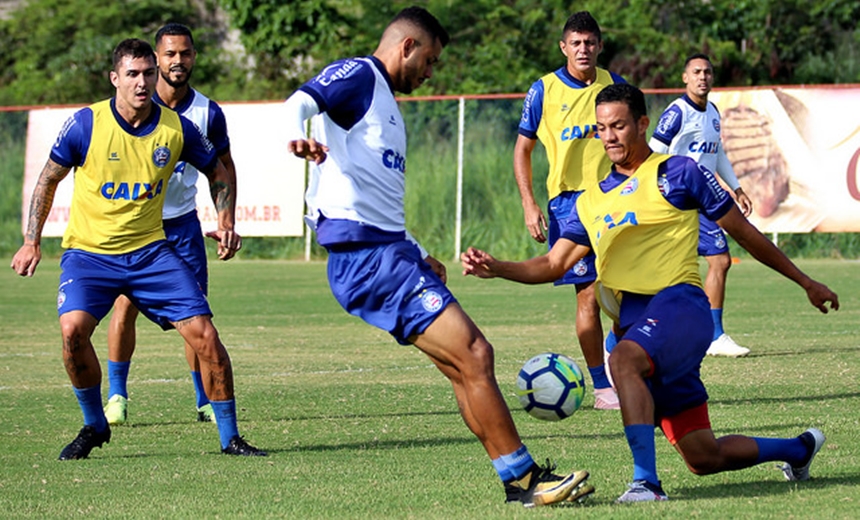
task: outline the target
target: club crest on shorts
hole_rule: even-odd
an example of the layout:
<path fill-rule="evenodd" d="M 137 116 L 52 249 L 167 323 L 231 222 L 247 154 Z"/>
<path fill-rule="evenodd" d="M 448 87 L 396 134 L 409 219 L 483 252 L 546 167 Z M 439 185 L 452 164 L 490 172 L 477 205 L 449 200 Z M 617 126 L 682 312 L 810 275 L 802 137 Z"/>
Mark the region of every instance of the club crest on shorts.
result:
<path fill-rule="evenodd" d="M 421 302 L 424 309 L 428 312 L 434 313 L 440 310 L 442 306 L 443 302 L 441 295 L 434 291 L 429 290 L 424 292 L 421 296 Z"/>
<path fill-rule="evenodd" d="M 165 146 L 158 146 L 154 151 L 152 157 L 153 162 L 158 168 L 162 168 L 166 166 L 170 160 L 171 152 L 169 148 Z"/>
<path fill-rule="evenodd" d="M 57 301 L 57 308 L 60 309 L 66 300 L 66 295 L 64 291 L 60 290 L 59 292 L 58 290 Z"/>
<path fill-rule="evenodd" d="M 577 276 L 581 276 L 585 275 L 588 271 L 588 267 L 584 259 L 580 259 L 573 267 L 573 271 Z"/>

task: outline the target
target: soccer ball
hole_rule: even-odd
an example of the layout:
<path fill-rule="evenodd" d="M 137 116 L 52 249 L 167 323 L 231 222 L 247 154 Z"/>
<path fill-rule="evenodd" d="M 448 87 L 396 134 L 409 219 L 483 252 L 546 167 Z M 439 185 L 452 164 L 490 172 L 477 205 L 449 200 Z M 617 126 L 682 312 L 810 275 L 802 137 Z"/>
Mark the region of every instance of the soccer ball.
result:
<path fill-rule="evenodd" d="M 537 355 L 526 362 L 520 371 L 517 380 L 517 395 L 523 407 L 530 415 L 541 420 L 556 421 L 566 418 L 573 414 L 581 405 L 585 394 L 585 383 L 582 371 L 574 360 L 564 355 L 549 352 Z"/>

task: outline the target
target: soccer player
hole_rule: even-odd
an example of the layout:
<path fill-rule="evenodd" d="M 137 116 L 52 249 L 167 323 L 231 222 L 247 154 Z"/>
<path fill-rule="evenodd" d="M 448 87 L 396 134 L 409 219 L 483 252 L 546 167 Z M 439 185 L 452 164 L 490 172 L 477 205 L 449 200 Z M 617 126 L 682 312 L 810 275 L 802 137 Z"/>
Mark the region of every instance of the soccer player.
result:
<path fill-rule="evenodd" d="M 682 78 L 687 92 L 671 104 L 661 115 L 649 143 L 652 150 L 659 153 L 691 157 L 710 171 L 718 174 L 734 194 L 745 216 L 749 216 L 753 209 L 751 199 L 744 193 L 722 146 L 720 132 L 720 113 L 716 106 L 707 100 L 714 83 L 714 71 L 708 55 L 695 54 L 687 58 Z M 708 267 L 704 288 L 709 300 L 714 327 L 713 339 L 707 353 L 712 356 L 743 357 L 749 353 L 749 349 L 738 345 L 724 330 L 722 317 L 727 273 L 732 263 L 725 235 L 715 222 L 700 214 L 700 224 L 698 254 L 705 257 Z"/>
<path fill-rule="evenodd" d="M 546 505 L 585 495 L 594 488 L 581 485 L 588 475 L 584 470 L 561 476 L 552 474 L 553 467 L 539 467 L 523 444 L 495 379 L 492 347 L 446 287 L 446 268 L 418 245 L 406 231 L 403 204 L 406 163 L 406 127 L 393 93 L 410 93 L 430 78 L 449 36 L 438 20 L 422 7 L 410 7 L 399 12 L 386 28 L 373 55 L 340 60 L 329 65 L 286 100 L 284 121 L 288 126 L 288 148 L 291 153 L 314 163 L 306 198 L 318 242 L 328 250 L 328 277 L 334 297 L 348 312 L 388 332 L 401 344 L 412 344 L 425 353 L 452 384 L 463 420 L 483 445 L 505 487 L 507 502 L 519 501 L 526 506 Z M 315 117 L 314 135 L 308 139 L 304 132 L 304 120 Z"/>
<path fill-rule="evenodd" d="M 200 357 L 203 380 L 217 420 L 223 454 L 265 456 L 238 435 L 231 362 L 211 320 L 212 312 L 194 275 L 166 241 L 162 223 L 162 212 L 167 185 L 178 161 L 188 162 L 209 177 L 218 214 L 219 257 L 235 253 L 241 242 L 233 230 L 231 206 L 236 205 L 227 172 L 215 154 L 214 148 L 193 123 L 151 101 L 157 78 L 156 57 L 148 42 L 128 38 L 115 47 L 110 78 L 117 95 L 78 111 L 65 123 L 34 189 L 24 243 L 12 259 L 12 267 L 19 275 L 32 277 L 41 258 L 40 238 L 58 183 L 75 167 L 74 191 L 69 224 L 65 233 L 57 304 L 63 344 L 63 361 L 84 416 L 84 425 L 77 437 L 60 452 L 59 460 L 86 459 L 92 449 L 110 441 L 111 432 L 101 404 L 101 368 L 90 338 L 96 327 L 120 294 L 127 296 L 138 310 L 165 329 L 175 328 Z"/>
<path fill-rule="evenodd" d="M 597 259 L 599 302 L 621 330 L 619 341 L 608 359 L 619 397 L 625 433 L 634 461 L 633 482 L 617 502 L 659 501 L 668 499 L 657 476 L 654 433 L 657 424 L 694 474 L 703 475 L 744 468 L 768 461 L 785 461 L 784 476 L 790 480 L 808 480 L 810 464 L 826 439 L 818 429 L 810 428 L 796 438 L 780 439 L 732 435 L 716 438 L 712 431 L 707 408 L 708 395 L 700 377 L 700 366 L 709 345 L 713 326 L 698 270 L 697 255 L 699 210 L 715 221 L 757 259 L 803 287 L 811 304 L 824 313 L 839 308 L 837 295 L 799 270 L 783 253 L 749 223 L 709 170 L 688 157 L 653 154 L 646 139 L 649 122 L 643 92 L 627 84 L 607 86 L 596 98 L 597 127 L 607 153 L 614 165 L 608 176 L 597 185 L 585 191 L 574 208 L 579 218 L 571 221 L 548 254 L 521 262 L 502 262 L 482 251 L 470 248 L 461 257 L 465 273 L 485 278 L 497 276 L 525 283 L 544 283 L 554 280 L 593 248 Z"/>
<path fill-rule="evenodd" d="M 533 238 L 540 243 L 548 241 L 544 231 L 548 231 L 550 248 L 558 240 L 577 198 L 585 188 L 597 182 L 599 172 L 608 171 L 609 161 L 598 138 L 595 123 L 594 98 L 604 86 L 625 81 L 621 77 L 597 66 L 597 58 L 603 47 L 601 30 L 589 12 L 577 12 L 566 20 L 559 46 L 567 61 L 565 65 L 543 77 L 532 85 L 525 99 L 514 154 L 514 171 L 522 201 L 526 227 Z M 619 409 L 618 398 L 607 375 L 604 363 L 603 335 L 599 308 L 595 299 L 593 283 L 596 278 L 593 255 L 589 254 L 555 281 L 555 285 L 574 285 L 576 292 L 576 333 L 593 383 L 596 409 Z M 547 180 L 549 224 L 535 199 L 532 184 L 532 155 L 538 139 L 546 149 L 549 165 Z M 615 345 L 611 331 L 606 346 Z"/>
<path fill-rule="evenodd" d="M 155 38 L 155 48 L 159 75 L 153 100 L 160 105 L 171 109 L 193 122 L 211 142 L 227 172 L 226 187 L 235 199 L 236 187 L 235 166 L 231 155 L 225 117 L 219 105 L 189 86 L 196 58 L 196 52 L 191 31 L 187 26 L 171 22 L 159 29 Z M 203 235 L 196 210 L 198 170 L 187 162 L 179 161 L 167 185 L 164 199 L 163 224 L 168 242 L 191 269 L 204 294 L 208 294 L 208 274 L 206 252 Z M 124 424 L 127 419 L 127 382 L 131 358 L 135 348 L 135 322 L 139 313 L 126 296 L 122 295 L 116 300 L 108 331 L 108 361 L 109 399 L 104 411 L 110 425 Z M 185 352 L 196 394 L 197 420 L 203 422 L 216 422 L 216 418 L 204 389 L 199 360 L 193 348 L 186 342 Z M 228 249 L 218 256 L 224 261 L 232 258 L 236 250 Z M 230 222 L 234 221 L 234 205 L 225 208 Z M 217 238 L 218 234 L 211 231 L 208 236 Z M 237 236 L 237 247 L 241 248 L 241 239 Z"/>

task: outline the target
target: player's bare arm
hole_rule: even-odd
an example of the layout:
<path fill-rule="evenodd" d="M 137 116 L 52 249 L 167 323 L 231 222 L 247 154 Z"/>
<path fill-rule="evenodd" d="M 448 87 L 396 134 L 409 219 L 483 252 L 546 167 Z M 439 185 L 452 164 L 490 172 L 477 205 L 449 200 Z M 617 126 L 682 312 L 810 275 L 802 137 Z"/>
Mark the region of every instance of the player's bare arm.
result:
<path fill-rule="evenodd" d="M 522 203 L 525 223 L 528 230 L 533 239 L 541 243 L 547 242 L 545 232 L 548 228 L 547 220 L 535 199 L 533 189 L 532 153 L 536 145 L 536 140 L 519 135 L 515 144 L 514 157 L 514 172 Z"/>
<path fill-rule="evenodd" d="M 736 201 L 740 207 L 742 213 L 745 217 L 749 217 L 752 213 L 753 209 L 753 205 L 751 200 L 747 194 L 744 191 L 742 187 L 738 187 L 734 192 Z"/>
<path fill-rule="evenodd" d="M 241 247 L 241 236 L 234 231 L 235 222 L 236 188 L 235 170 L 231 174 L 220 159 L 211 173 L 206 173 L 210 187 L 210 191 L 218 216 L 218 231 L 206 233 L 208 237 L 219 240 L 218 255 L 221 260 L 227 260 L 233 257 Z"/>
<path fill-rule="evenodd" d="M 589 247 L 581 245 L 561 237 L 546 254 L 519 262 L 500 261 L 484 251 L 470 247 L 467 251 L 461 254 L 461 262 L 464 275 L 471 275 L 481 278 L 490 278 L 499 277 L 526 284 L 536 284 L 552 282 L 560 278 L 590 251 Z"/>
<path fill-rule="evenodd" d="M 39 177 L 31 199 L 27 228 L 24 238 L 24 243 L 13 258 L 11 265 L 12 269 L 22 276 L 32 277 L 41 258 L 40 244 L 43 227 L 51 208 L 57 186 L 68 174 L 71 168 L 64 167 L 49 159 L 46 163 Z"/>
<path fill-rule="evenodd" d="M 727 232 L 746 250 L 752 254 L 757 260 L 787 277 L 802 287 L 806 291 L 809 302 L 823 313 L 828 313 L 828 301 L 832 310 L 839 310 L 838 296 L 825 285 L 812 279 L 804 273 L 769 240 L 744 218 L 737 206 L 732 206 L 728 213 L 716 222 Z"/>
<path fill-rule="evenodd" d="M 423 259 L 431 268 L 436 275 L 441 279 L 443 283 L 447 283 L 447 269 L 445 265 L 441 262 L 433 257 L 429 255 Z"/>

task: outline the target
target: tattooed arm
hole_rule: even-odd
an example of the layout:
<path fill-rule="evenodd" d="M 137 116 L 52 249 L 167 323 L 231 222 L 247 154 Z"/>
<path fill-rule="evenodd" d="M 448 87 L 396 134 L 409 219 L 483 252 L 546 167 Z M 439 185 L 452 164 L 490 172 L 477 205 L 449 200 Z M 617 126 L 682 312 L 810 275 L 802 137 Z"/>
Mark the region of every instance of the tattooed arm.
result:
<path fill-rule="evenodd" d="M 13 258 L 11 266 L 20 276 L 33 276 L 41 257 L 40 245 L 42 230 L 52 205 L 56 189 L 60 181 L 66 177 L 71 168 L 61 166 L 49 158 L 41 173 L 32 196 L 30 205 L 27 228 L 24 238 L 24 243 Z"/>
<path fill-rule="evenodd" d="M 218 231 L 208 232 L 206 235 L 219 241 L 218 253 L 219 259 L 226 260 L 231 259 L 241 247 L 241 236 L 234 231 L 235 221 L 236 193 L 236 178 L 234 164 L 229 152 L 221 156 L 220 160 L 216 161 L 214 170 L 206 174 L 209 180 L 210 191 L 218 216 Z"/>

